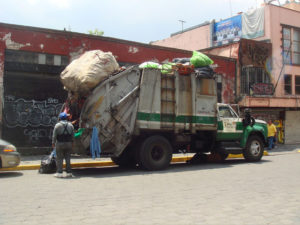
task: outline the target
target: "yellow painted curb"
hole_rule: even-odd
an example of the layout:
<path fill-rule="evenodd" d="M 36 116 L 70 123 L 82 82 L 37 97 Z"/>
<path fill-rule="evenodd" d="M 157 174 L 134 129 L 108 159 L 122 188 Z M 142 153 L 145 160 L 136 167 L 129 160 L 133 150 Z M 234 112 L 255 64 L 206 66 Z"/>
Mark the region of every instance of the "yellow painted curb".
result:
<path fill-rule="evenodd" d="M 182 162 L 186 162 L 186 161 L 191 159 L 193 157 L 191 156 L 188 156 L 184 157 L 173 157 L 171 161 L 173 163 Z"/>
<path fill-rule="evenodd" d="M 300 150 L 298 150 L 298 153 L 300 153 Z"/>
<path fill-rule="evenodd" d="M 85 162 L 71 163 L 71 167 L 74 168 L 79 168 L 98 167 L 102 167 L 115 166 L 116 164 L 111 161 L 98 161 L 96 162 Z M 0 171 L 10 171 L 29 170 L 38 170 L 40 167 L 40 165 L 22 165 L 12 168 L 4 168 L 0 169 Z M 193 157 L 191 156 L 188 156 L 184 157 L 173 157 L 171 163 L 185 162 Z M 243 155 L 241 154 L 229 154 L 228 158 L 243 158 Z M 267 151 L 264 151 L 264 156 L 265 156 L 269 155 Z M 65 165 L 64 163 L 64 167 L 65 169 Z M 300 150 L 298 151 L 299 153 L 300 151 Z"/>
<path fill-rule="evenodd" d="M 243 158 L 243 154 L 229 154 L 228 158 Z M 266 151 L 265 150 L 263 155 L 265 156 L 268 156 L 270 154 Z"/>
<path fill-rule="evenodd" d="M 111 161 L 104 161 L 102 162 L 87 162 L 75 163 L 71 163 L 71 167 L 73 168 L 77 168 L 94 167 L 100 167 L 111 166 L 115 166 L 115 164 Z M 19 166 L 11 168 L 4 168 L 0 169 L 0 171 L 10 171 L 27 170 L 38 170 L 40 167 L 40 165 L 22 165 L 20 166 Z M 63 166 L 65 169 L 65 164 Z"/>
<path fill-rule="evenodd" d="M 19 166 L 11 168 L 4 168 L 0 169 L 0 171 L 11 171 L 26 170 L 36 170 L 40 168 L 40 165 L 22 165 L 20 166 Z"/>

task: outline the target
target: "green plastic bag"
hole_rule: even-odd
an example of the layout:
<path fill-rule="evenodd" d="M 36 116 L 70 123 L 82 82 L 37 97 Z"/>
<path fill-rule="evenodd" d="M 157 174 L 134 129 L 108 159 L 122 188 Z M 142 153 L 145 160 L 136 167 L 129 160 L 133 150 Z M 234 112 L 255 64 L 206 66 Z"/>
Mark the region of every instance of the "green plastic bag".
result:
<path fill-rule="evenodd" d="M 78 130 L 74 135 L 75 138 L 79 138 L 82 134 L 85 129 L 83 128 L 79 128 Z"/>
<path fill-rule="evenodd" d="M 139 65 L 140 70 L 141 69 L 145 68 L 149 68 L 160 69 L 161 67 L 161 65 L 157 63 L 153 62 L 145 62 Z"/>
<path fill-rule="evenodd" d="M 202 53 L 197 51 L 193 51 L 193 56 L 192 56 L 190 61 L 192 65 L 194 65 L 195 68 L 201 67 L 208 66 L 214 63 L 209 57 Z"/>
<path fill-rule="evenodd" d="M 168 64 L 163 64 L 162 67 L 161 73 L 164 74 L 171 73 L 172 71 L 172 66 L 177 64 L 173 63 L 166 63 Z"/>

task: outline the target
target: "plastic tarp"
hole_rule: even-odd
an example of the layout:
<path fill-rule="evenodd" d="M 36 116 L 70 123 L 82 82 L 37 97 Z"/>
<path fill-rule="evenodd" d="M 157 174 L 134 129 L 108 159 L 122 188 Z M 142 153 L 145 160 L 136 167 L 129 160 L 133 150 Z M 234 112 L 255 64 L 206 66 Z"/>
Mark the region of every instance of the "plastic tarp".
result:
<path fill-rule="evenodd" d="M 65 69 L 61 74 L 60 77 L 63 84 L 67 90 L 80 93 L 86 93 L 94 88 L 99 83 L 107 78 L 111 74 L 119 69 L 119 66 L 115 58 L 111 52 L 104 52 L 100 50 L 94 50 L 86 52 L 78 58 L 72 61 Z"/>
<path fill-rule="evenodd" d="M 242 14 L 242 37 L 244 38 L 251 39 L 259 37 L 264 35 L 264 7 L 257 9 Z"/>

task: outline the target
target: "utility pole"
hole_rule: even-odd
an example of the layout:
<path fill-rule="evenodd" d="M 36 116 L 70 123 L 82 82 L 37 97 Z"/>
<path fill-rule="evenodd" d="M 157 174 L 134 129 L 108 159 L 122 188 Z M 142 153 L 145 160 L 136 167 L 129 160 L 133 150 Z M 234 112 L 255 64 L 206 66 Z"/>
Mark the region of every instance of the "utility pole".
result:
<path fill-rule="evenodd" d="M 183 24 L 187 22 L 186 21 L 180 20 L 177 21 L 181 22 L 182 26 L 182 33 L 183 31 Z"/>

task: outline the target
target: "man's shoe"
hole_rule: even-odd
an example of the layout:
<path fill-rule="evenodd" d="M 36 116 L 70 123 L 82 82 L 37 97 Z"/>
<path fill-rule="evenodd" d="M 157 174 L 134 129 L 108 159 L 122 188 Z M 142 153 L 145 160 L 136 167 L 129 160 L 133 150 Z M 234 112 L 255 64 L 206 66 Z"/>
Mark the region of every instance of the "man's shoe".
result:
<path fill-rule="evenodd" d="M 61 173 L 57 173 L 53 176 L 57 178 L 62 178 L 63 176 L 63 174 Z"/>
<path fill-rule="evenodd" d="M 66 177 L 75 177 L 71 174 L 73 173 L 68 173 L 67 172 Z"/>

